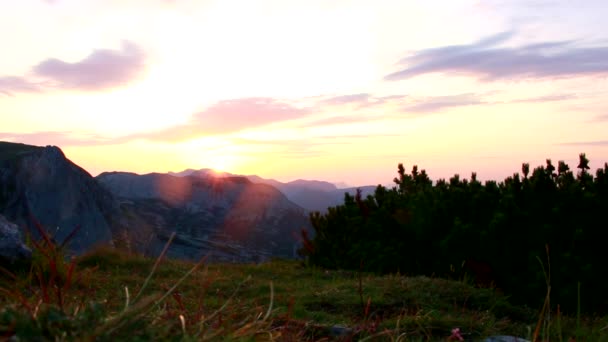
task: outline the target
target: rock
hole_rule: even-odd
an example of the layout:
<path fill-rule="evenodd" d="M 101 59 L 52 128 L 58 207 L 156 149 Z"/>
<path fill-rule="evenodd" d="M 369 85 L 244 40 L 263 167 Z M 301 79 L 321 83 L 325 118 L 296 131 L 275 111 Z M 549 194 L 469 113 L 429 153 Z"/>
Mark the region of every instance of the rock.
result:
<path fill-rule="evenodd" d="M 21 234 L 18 226 L 8 221 L 4 216 L 0 215 L 0 259 L 3 265 L 7 264 L 12 265 L 17 263 L 28 262 L 31 260 L 32 252 L 23 242 Z"/>
<path fill-rule="evenodd" d="M 353 334 L 354 330 L 351 328 L 345 326 L 339 325 L 334 325 L 329 328 L 329 332 L 332 337 L 345 337 Z"/>
<path fill-rule="evenodd" d="M 120 213 L 117 204 L 110 193 L 100 186 L 90 174 L 66 158 L 62 151 L 57 147 L 52 146 L 42 147 L 0 142 L 0 213 L 12 222 L 28 229 L 35 239 L 39 237 L 33 220 L 37 220 L 58 243 L 62 243 L 69 237 L 67 247 L 69 251 L 78 254 L 85 252 L 94 246 L 111 243 L 116 213 Z M 70 237 L 70 234 L 76 227 L 80 227 L 76 234 Z"/>

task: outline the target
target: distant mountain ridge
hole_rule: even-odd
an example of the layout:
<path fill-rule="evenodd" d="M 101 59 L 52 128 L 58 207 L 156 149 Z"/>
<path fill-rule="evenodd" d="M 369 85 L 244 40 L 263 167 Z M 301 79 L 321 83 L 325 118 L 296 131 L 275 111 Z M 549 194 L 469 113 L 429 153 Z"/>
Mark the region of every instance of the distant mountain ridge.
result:
<path fill-rule="evenodd" d="M 254 183 L 268 184 L 274 187 L 283 193 L 288 199 L 310 212 L 316 211 L 325 212 L 327 208 L 339 205 L 343 203 L 345 193 L 352 195 L 356 194 L 357 189 L 361 189 L 362 193 L 364 197 L 374 192 L 377 186 L 365 186 L 339 189 L 335 184 L 329 182 L 316 180 L 307 180 L 299 179 L 285 183 L 272 179 L 268 179 L 255 175 L 240 176 L 245 177 Z M 168 174 L 181 177 L 188 176 L 192 176 L 205 178 L 224 177 L 230 177 L 236 175 L 226 172 L 217 172 L 211 169 L 202 169 L 198 170 L 188 169 L 181 172 L 169 172 Z"/>

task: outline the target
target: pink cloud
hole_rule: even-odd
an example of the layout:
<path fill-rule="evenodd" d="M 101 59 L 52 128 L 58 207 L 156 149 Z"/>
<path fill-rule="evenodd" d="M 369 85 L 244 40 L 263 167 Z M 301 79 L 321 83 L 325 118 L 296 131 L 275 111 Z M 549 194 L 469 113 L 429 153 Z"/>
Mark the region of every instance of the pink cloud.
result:
<path fill-rule="evenodd" d="M 302 117 L 309 114 L 309 110 L 298 108 L 276 99 L 268 98 L 245 98 L 221 101 L 194 115 L 189 123 L 168 128 L 159 132 L 138 134 L 131 138 L 145 138 L 154 140 L 181 141 L 200 136 L 212 135 L 229 133 L 273 123 Z"/>
<path fill-rule="evenodd" d="M 371 95 L 367 93 L 360 93 L 356 94 L 353 94 L 336 96 L 326 99 L 321 102 L 323 104 L 335 105 L 356 104 L 368 103 L 371 97 Z"/>
<path fill-rule="evenodd" d="M 438 112 L 448 108 L 486 104 L 478 94 L 466 93 L 462 94 L 445 96 L 438 96 L 426 97 L 418 101 L 414 104 L 403 107 L 405 111 L 411 113 L 429 113 Z"/>
<path fill-rule="evenodd" d="M 120 50 L 99 49 L 94 51 L 81 61 L 70 63 L 54 58 L 48 59 L 40 63 L 33 68 L 34 74 L 38 76 L 55 82 L 58 88 L 88 90 L 98 90 L 112 88 L 124 85 L 129 83 L 138 77 L 145 68 L 145 54 L 135 45 L 129 42 L 124 42 Z"/>
<path fill-rule="evenodd" d="M 382 105 L 392 101 L 398 101 L 402 100 L 408 96 L 406 95 L 393 95 L 378 97 L 368 93 L 359 93 L 357 94 L 352 94 L 342 95 L 325 98 L 318 102 L 318 105 L 323 106 L 329 105 L 331 106 L 356 105 L 360 108 L 374 106 Z"/>
<path fill-rule="evenodd" d="M 312 127 L 330 125 L 334 125 L 354 123 L 365 122 L 373 120 L 375 118 L 365 115 L 343 115 L 341 116 L 337 116 L 326 118 L 320 119 L 307 124 L 303 125 L 303 127 Z"/>
<path fill-rule="evenodd" d="M 33 67 L 31 76 L 26 77 L 18 76 L 0 76 L 0 93 L 11 96 L 18 92 L 44 92 L 54 88 L 63 89 L 75 89 L 85 91 L 92 91 L 101 90 L 123 86 L 137 79 L 145 69 L 145 54 L 141 49 L 132 43 L 125 41 L 120 50 L 99 49 L 95 50 L 82 60 L 72 63 L 53 58 L 48 59 Z"/>
<path fill-rule="evenodd" d="M 40 92 L 42 89 L 40 84 L 31 82 L 23 78 L 14 76 L 7 76 L 5 77 L 0 77 L 0 94 L 11 96 L 16 92 Z"/>
<path fill-rule="evenodd" d="M 40 146 L 53 145 L 62 147 L 67 146 L 91 146 L 109 144 L 120 141 L 114 141 L 94 134 L 76 135 L 70 132 L 57 132 L 47 131 L 45 132 L 20 133 L 0 132 L 0 140 L 6 140 Z"/>

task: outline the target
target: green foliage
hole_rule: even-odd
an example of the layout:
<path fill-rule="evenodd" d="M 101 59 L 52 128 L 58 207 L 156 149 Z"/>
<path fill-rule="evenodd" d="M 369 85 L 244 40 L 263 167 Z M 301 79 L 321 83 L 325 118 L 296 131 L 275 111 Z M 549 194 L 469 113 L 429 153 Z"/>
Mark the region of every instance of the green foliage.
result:
<path fill-rule="evenodd" d="M 583 297 L 580 304 L 585 312 L 608 312 L 608 293 L 597 277 L 605 273 L 605 262 L 608 258 L 608 249 L 604 246 L 608 238 L 605 213 L 608 208 L 608 164 L 597 170 L 595 177 L 588 172 L 589 162 L 584 153 L 580 157 L 576 176 L 562 160 L 558 162 L 557 172 L 551 161 L 530 171 L 529 164 L 522 164 L 523 179 L 517 173 L 501 182 L 488 181 L 483 184 L 478 181 L 475 172 L 468 181 L 456 175 L 448 180 L 440 179 L 433 184 L 424 171 L 414 166 L 408 175 L 400 163 L 392 190 L 378 185 L 374 195 L 363 198 L 346 194 L 344 204 L 330 208 L 326 214 L 312 213 L 310 218 L 316 234 L 312 240 L 306 236 L 303 252 L 311 264 L 333 269 L 358 269 L 363 265 L 363 270 L 381 273 L 399 272 L 410 275 L 435 275 L 457 277 L 469 276 L 479 285 L 495 285 L 520 303 L 537 306 L 543 303 L 546 286 L 542 268 L 538 266 L 537 257 L 545 258 L 545 245 L 548 245 L 553 268 L 552 275 L 552 302 L 560 304 L 565 311 L 572 312 L 577 308 L 577 283 L 581 282 Z"/>

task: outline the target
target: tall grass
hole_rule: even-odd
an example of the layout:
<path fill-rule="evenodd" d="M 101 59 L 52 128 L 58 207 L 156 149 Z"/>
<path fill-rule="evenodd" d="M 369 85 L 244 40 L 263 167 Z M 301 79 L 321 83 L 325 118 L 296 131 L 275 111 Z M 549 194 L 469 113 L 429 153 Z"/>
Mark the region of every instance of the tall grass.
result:
<path fill-rule="evenodd" d="M 208 264 L 204 258 L 195 263 L 166 260 L 166 251 L 173 238 L 169 239 L 159 257 L 150 259 L 108 248 L 101 248 L 79 258 L 65 258 L 64 244 L 56 244 L 41 228 L 41 239 L 32 242 L 35 256 L 30 269 L 13 273 L 5 271 L 0 279 L 0 337 L 28 340 L 173 340 L 196 341 L 222 340 L 307 341 L 331 340 L 352 341 L 358 340 L 373 341 L 475 341 L 491 335 L 508 335 L 525 336 L 526 327 L 536 320 L 536 327 L 527 337 L 536 341 L 608 341 L 608 319 L 597 320 L 579 315 L 573 318 L 562 314 L 559 307 L 553 315 L 550 299 L 550 260 L 541 266 L 546 270 L 547 294 L 543 308 L 536 314 L 525 308 L 512 306 L 507 299 L 492 289 L 481 289 L 465 282 L 423 277 L 407 277 L 399 275 L 377 276 L 368 273 L 318 269 L 300 266 L 297 262 L 276 261 L 258 265 Z"/>
<path fill-rule="evenodd" d="M 272 283 L 270 287 L 270 304 L 264 316 L 251 317 L 238 321 L 231 321 L 224 319 L 224 325 L 219 328 L 214 319 L 226 312 L 231 300 L 239 290 L 240 285 L 219 309 L 209 316 L 200 316 L 197 322 L 186 322 L 186 316 L 182 313 L 171 312 L 168 308 L 167 302 L 185 280 L 204 264 L 207 258 L 204 257 L 174 282 L 171 287 L 162 292 L 146 293 L 175 235 L 173 234 L 156 260 L 142 285 L 132 300 L 128 286 L 124 286 L 124 305 L 121 310 L 115 311 L 108 307 L 106 300 L 94 300 L 95 296 L 89 279 L 97 272 L 95 267 L 83 270 L 78 269 L 76 258 L 65 258 L 65 247 L 69 239 L 76 235 L 71 233 L 63 243 L 57 244 L 37 221 L 35 225 L 41 240 L 30 239 L 35 251 L 29 272 L 22 271 L 14 273 L 3 268 L 4 279 L 0 291 L 5 297 L 0 303 L 4 306 L 0 312 L 0 336 L 21 340 L 114 340 L 140 338 L 146 339 L 163 337 L 172 339 L 174 323 L 170 321 L 177 318 L 180 328 L 181 338 L 203 340 L 228 337 L 243 338 L 267 333 L 271 337 L 269 318 L 272 312 L 273 292 Z M 195 333 L 189 331 L 187 325 L 195 325 L 199 330 Z"/>

